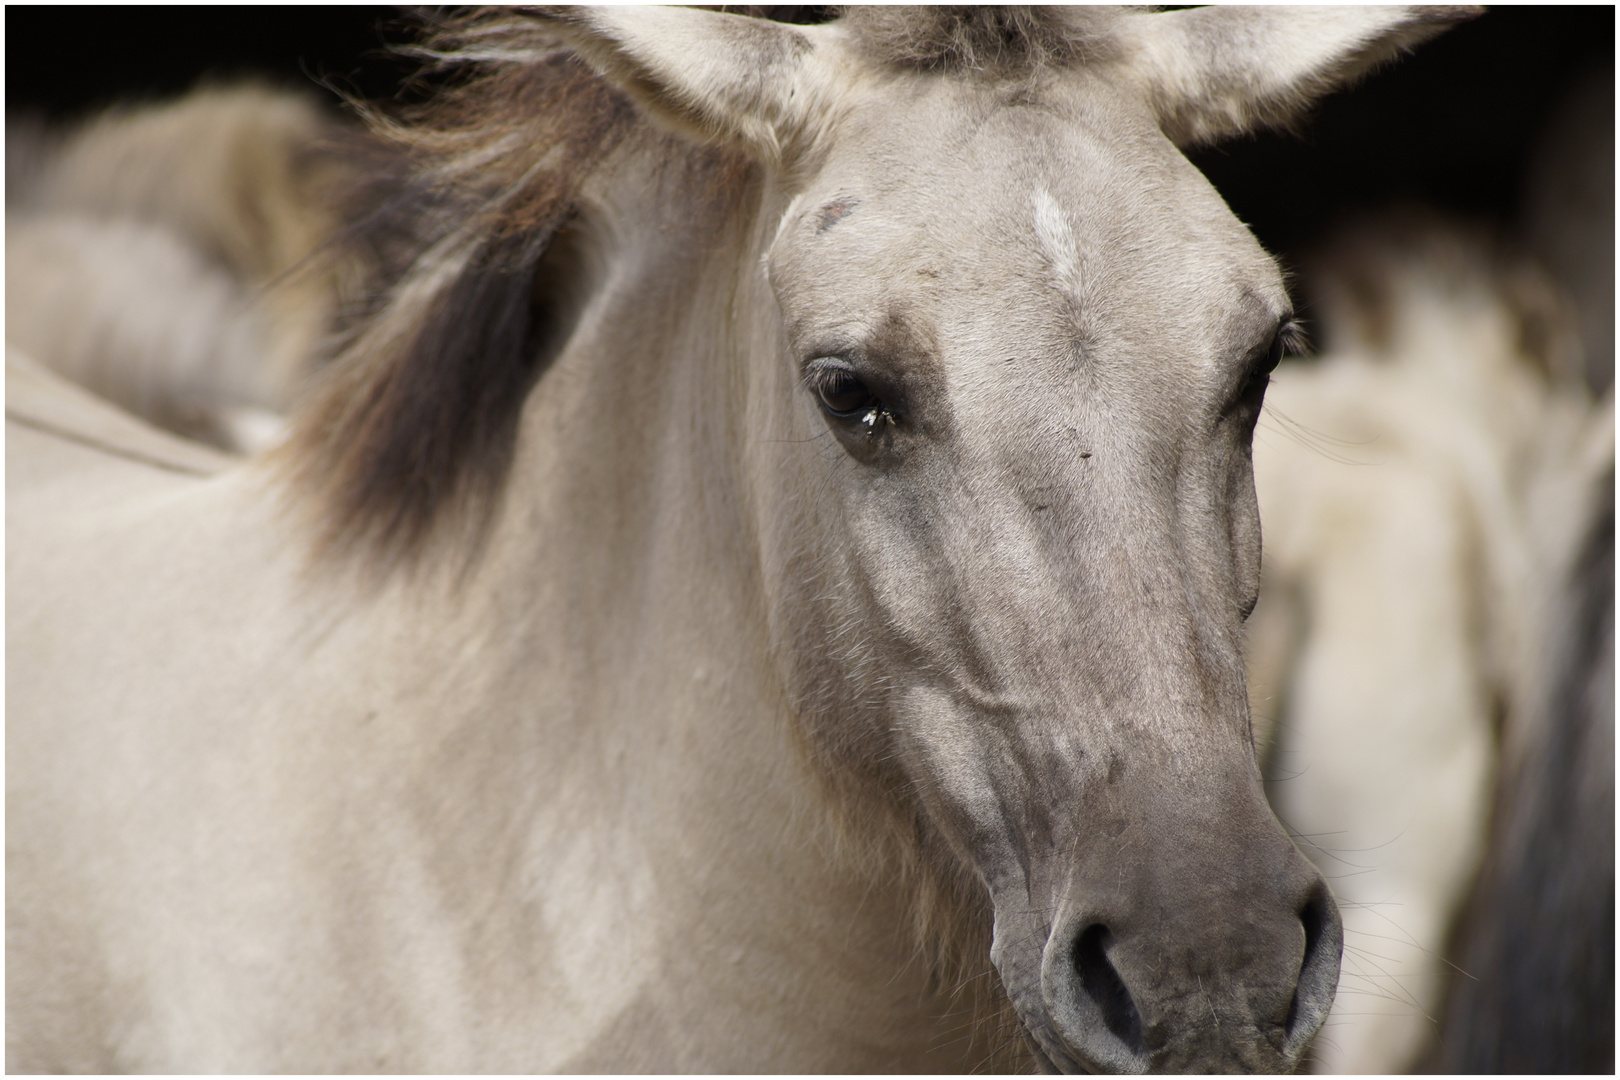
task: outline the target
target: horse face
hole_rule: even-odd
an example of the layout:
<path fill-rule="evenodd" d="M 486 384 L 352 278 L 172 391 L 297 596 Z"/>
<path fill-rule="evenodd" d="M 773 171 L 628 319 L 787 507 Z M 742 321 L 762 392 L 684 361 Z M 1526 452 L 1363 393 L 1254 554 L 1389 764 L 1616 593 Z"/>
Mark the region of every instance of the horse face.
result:
<path fill-rule="evenodd" d="M 1331 897 L 1265 807 L 1250 735 L 1238 635 L 1257 588 L 1259 539 L 1248 444 L 1289 309 L 1276 269 L 1175 147 L 1295 116 L 1312 96 L 1468 14 L 1415 9 L 1056 14 L 946 15 L 930 30 L 857 13 L 841 25 L 799 30 L 701 11 L 605 9 L 557 14 L 576 49 L 666 123 L 751 153 L 766 173 L 762 248 L 779 318 L 748 330 L 747 417 L 759 442 L 748 463 L 768 617 L 784 684 L 816 761 L 828 777 L 857 778 L 983 881 L 995 910 L 992 956 L 1025 1028 L 1048 1063 L 1066 1069 L 1269 1069 L 1295 1066 L 1326 1014 L 1337 974 L 1341 931 Z M 743 312 L 759 251 L 736 269 Z"/>
<path fill-rule="evenodd" d="M 1072 79 L 1048 98 L 1010 108 L 990 91 L 937 81 L 852 108 L 821 168 L 786 213 L 767 261 L 812 442 L 776 488 L 804 496 L 778 599 L 805 721 L 835 768 L 895 761 L 930 822 L 988 886 L 995 908 L 995 962 L 1025 1024 L 1054 1065 L 1114 1068 L 1292 1065 L 1326 1012 L 1338 962 L 1337 917 L 1324 885 L 1282 832 L 1262 798 L 1244 691 L 1240 630 L 1257 588 L 1260 539 L 1248 448 L 1262 393 L 1290 312 L 1277 268 L 1148 117 L 1099 81 Z"/>

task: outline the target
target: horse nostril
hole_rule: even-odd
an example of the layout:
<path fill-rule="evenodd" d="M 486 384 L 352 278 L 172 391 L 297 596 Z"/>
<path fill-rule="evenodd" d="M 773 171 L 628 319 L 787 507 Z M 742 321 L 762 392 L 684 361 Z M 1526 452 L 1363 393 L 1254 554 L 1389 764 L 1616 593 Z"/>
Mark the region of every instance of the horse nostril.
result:
<path fill-rule="evenodd" d="M 1342 934 L 1336 908 L 1324 885 L 1314 892 L 1299 912 L 1305 938 L 1301 967 L 1286 1023 L 1286 1036 L 1290 1044 L 1305 1042 L 1315 1035 L 1331 1006 L 1337 981 L 1339 953 L 1342 947 Z"/>
<path fill-rule="evenodd" d="M 1105 953 L 1113 938 L 1107 927 L 1101 924 L 1092 924 L 1077 939 L 1074 958 L 1082 989 L 1093 999 L 1108 1031 L 1134 1051 L 1140 1051 L 1142 1046 L 1142 1028 L 1140 1016 L 1128 990 Z"/>

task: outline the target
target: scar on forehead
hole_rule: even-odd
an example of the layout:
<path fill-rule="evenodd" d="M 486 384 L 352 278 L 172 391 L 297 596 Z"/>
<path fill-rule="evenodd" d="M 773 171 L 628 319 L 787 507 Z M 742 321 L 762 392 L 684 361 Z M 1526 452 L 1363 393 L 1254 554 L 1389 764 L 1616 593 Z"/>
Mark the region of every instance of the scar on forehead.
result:
<path fill-rule="evenodd" d="M 820 208 L 816 230 L 817 234 L 825 232 L 851 213 L 858 207 L 860 201 L 850 198 L 841 198 L 828 203 Z"/>

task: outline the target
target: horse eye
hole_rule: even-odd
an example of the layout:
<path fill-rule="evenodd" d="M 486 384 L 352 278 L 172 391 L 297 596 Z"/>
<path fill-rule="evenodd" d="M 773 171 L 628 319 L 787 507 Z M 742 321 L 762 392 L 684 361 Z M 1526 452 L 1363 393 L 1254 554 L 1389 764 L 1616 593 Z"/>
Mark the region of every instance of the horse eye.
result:
<path fill-rule="evenodd" d="M 1280 326 L 1270 343 L 1266 356 L 1252 367 L 1239 394 L 1240 401 L 1256 404 L 1269 384 L 1271 374 L 1278 366 L 1284 355 L 1295 347 L 1300 335 L 1297 325 L 1290 321 Z"/>
<path fill-rule="evenodd" d="M 1279 330 L 1272 341 L 1264 367 L 1267 374 L 1274 370 L 1280 363 L 1285 351 L 1286 344 L 1285 340 L 1286 334 L 1284 330 Z"/>
<path fill-rule="evenodd" d="M 876 397 L 857 376 L 847 371 L 836 370 L 827 372 L 817 380 L 816 390 L 823 406 L 830 414 L 841 419 L 850 417 L 862 412 L 881 407 Z"/>

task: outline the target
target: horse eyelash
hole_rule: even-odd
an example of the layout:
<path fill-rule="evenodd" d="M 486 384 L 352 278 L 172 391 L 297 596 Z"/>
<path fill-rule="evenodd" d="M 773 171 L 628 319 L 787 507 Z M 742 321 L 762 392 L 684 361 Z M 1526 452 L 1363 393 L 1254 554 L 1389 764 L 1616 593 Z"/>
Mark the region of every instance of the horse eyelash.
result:
<path fill-rule="evenodd" d="M 848 376 L 858 379 L 862 378 L 851 367 L 844 363 L 837 357 L 825 357 L 811 362 L 804 370 L 802 380 L 805 386 L 813 392 L 819 392 L 832 387 L 835 379 L 841 376 Z"/>
<path fill-rule="evenodd" d="M 824 364 L 813 362 L 805 368 L 801 380 L 808 391 L 818 393 L 831 387 L 833 378 L 841 374 L 851 373 L 847 369 L 837 368 Z"/>
<path fill-rule="evenodd" d="M 1279 326 L 1277 336 L 1282 345 L 1283 354 L 1297 356 L 1306 355 L 1310 352 L 1311 346 L 1307 332 L 1301 323 L 1290 317 Z"/>

